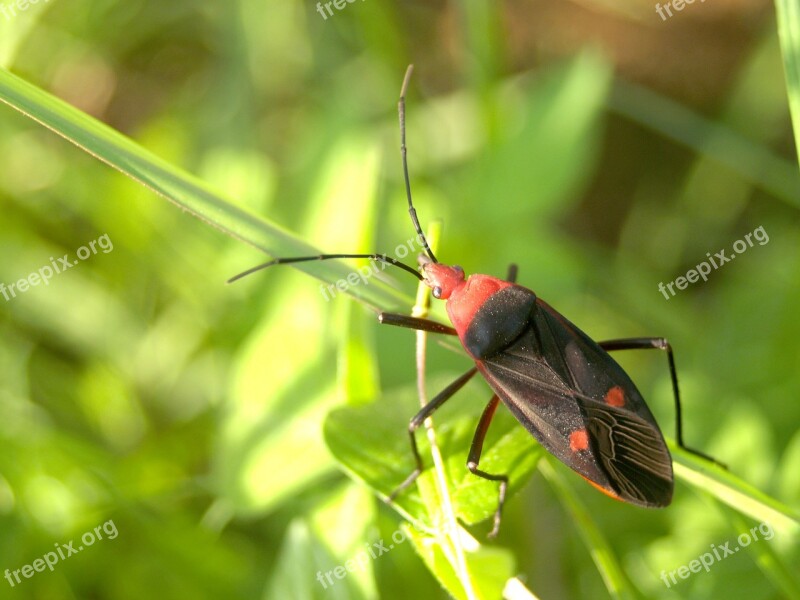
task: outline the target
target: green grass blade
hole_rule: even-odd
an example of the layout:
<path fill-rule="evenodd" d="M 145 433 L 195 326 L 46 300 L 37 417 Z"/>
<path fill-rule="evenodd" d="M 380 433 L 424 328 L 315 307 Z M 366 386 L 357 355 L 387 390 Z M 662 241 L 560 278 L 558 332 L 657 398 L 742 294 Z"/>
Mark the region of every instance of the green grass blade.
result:
<path fill-rule="evenodd" d="M 230 202 L 195 177 L 157 157 L 120 133 L 42 90 L 5 70 L 0 69 L 0 101 L 15 109 L 71 142 L 96 158 L 113 167 L 194 216 L 216 227 L 225 233 L 273 256 L 297 256 L 319 254 L 318 250 L 282 228 Z M 349 285 L 345 292 L 375 308 L 384 308 L 409 305 L 414 301 L 409 294 L 403 294 L 376 280 L 367 285 Z M 323 263 L 303 263 L 296 267 L 328 283 L 346 278 L 353 270 L 333 260 Z"/>
<path fill-rule="evenodd" d="M 508 586 L 515 569 L 515 558 L 509 550 L 496 547 L 481 545 L 465 531 L 459 529 L 457 534 L 467 547 L 466 558 L 467 571 L 471 585 L 469 592 L 465 591 L 460 577 L 454 568 L 451 544 L 445 535 L 431 536 L 405 525 L 406 534 L 412 541 L 416 550 L 431 572 L 452 597 L 458 600 L 488 600 L 501 597 L 504 589 Z M 513 598 L 533 598 L 532 594 L 522 586 L 516 584 Z"/>
<path fill-rule="evenodd" d="M 787 598 L 800 599 L 800 586 L 791 568 L 787 567 L 780 555 L 771 544 L 751 544 L 747 548 L 752 553 L 752 557 L 767 579 L 771 581 L 776 588 L 782 590 Z M 742 516 L 731 511 L 731 522 L 737 531 L 746 532 L 751 525 Z"/>
<path fill-rule="evenodd" d="M 796 0 L 775 0 L 778 25 L 778 32 L 783 60 L 787 91 L 794 132 L 795 141 L 799 161 L 800 159 L 800 2 Z"/>
<path fill-rule="evenodd" d="M 757 520 L 771 523 L 775 529 L 797 537 L 800 532 L 800 514 L 756 489 L 729 472 L 710 464 L 705 460 L 677 447 L 670 443 L 670 450 L 673 454 L 675 475 L 696 487 L 707 492 L 740 513 Z"/>
<path fill-rule="evenodd" d="M 727 167 L 749 182 L 769 192 L 794 207 L 800 206 L 800 176 L 796 165 L 772 153 L 769 149 L 749 140 L 725 126 L 705 118 L 674 101 L 646 88 L 618 80 L 610 96 L 609 105 L 613 111 L 694 150 L 700 155 L 706 156 Z"/>
<path fill-rule="evenodd" d="M 562 502 L 569 511 L 579 532 L 591 554 L 594 563 L 605 584 L 608 591 L 612 598 L 622 599 L 635 598 L 636 595 L 629 582 L 610 545 L 596 524 L 590 513 L 569 488 L 560 475 L 550 464 L 547 460 L 541 460 L 538 465 L 541 472 L 558 494 Z"/>

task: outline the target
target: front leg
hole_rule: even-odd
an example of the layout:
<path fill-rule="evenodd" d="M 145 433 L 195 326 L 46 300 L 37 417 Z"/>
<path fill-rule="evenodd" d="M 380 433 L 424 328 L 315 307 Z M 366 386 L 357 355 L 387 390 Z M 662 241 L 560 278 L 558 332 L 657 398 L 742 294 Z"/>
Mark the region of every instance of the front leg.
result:
<path fill-rule="evenodd" d="M 393 313 L 380 313 L 377 318 L 381 324 L 387 324 L 434 333 L 450 335 L 457 335 L 456 330 L 449 326 L 431 320 L 413 317 L 405 315 Z"/>

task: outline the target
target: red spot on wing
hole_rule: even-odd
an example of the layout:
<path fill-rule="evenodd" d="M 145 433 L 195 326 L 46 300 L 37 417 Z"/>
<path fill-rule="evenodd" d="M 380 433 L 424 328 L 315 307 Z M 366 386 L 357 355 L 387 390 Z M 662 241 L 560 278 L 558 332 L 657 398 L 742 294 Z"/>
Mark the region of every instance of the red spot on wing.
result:
<path fill-rule="evenodd" d="M 604 400 L 608 405 L 616 407 L 623 407 L 626 403 L 623 389 L 619 386 L 615 386 L 610 388 L 606 394 Z"/>
<path fill-rule="evenodd" d="M 588 449 L 589 445 L 589 440 L 586 428 L 572 431 L 569 436 L 569 442 L 570 448 L 573 452 L 577 452 Z"/>

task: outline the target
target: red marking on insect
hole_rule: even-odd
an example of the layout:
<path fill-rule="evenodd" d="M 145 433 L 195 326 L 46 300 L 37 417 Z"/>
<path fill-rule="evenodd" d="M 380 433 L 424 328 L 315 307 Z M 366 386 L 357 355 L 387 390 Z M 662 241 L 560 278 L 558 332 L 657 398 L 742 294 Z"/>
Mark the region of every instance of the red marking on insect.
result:
<path fill-rule="evenodd" d="M 608 405 L 616 407 L 621 407 L 625 406 L 625 397 L 623 389 L 619 386 L 614 386 L 609 389 L 604 398 L 604 400 Z"/>
<path fill-rule="evenodd" d="M 574 452 L 585 451 L 589 446 L 589 441 L 588 434 L 585 428 L 572 431 L 569 436 L 569 447 Z"/>
<path fill-rule="evenodd" d="M 606 488 L 605 488 L 586 477 L 581 475 L 585 480 L 595 488 L 606 495 L 615 500 L 623 502 L 625 501 L 622 498 L 614 492 Z"/>

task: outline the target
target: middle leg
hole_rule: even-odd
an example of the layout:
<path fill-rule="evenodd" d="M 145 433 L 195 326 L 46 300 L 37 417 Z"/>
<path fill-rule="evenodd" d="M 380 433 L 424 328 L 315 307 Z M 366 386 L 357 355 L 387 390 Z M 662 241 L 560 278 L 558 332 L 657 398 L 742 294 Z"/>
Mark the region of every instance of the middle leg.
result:
<path fill-rule="evenodd" d="M 508 483 L 508 476 L 504 474 L 491 474 L 479 469 L 478 466 L 488 428 L 499 403 L 499 398 L 495 393 L 483 412 L 475 432 L 468 456 L 467 467 L 472 474 L 488 480 L 499 481 L 498 506 L 494 516 L 493 528 L 487 537 L 494 538 L 499 530 L 502 509 L 504 504 Z"/>

